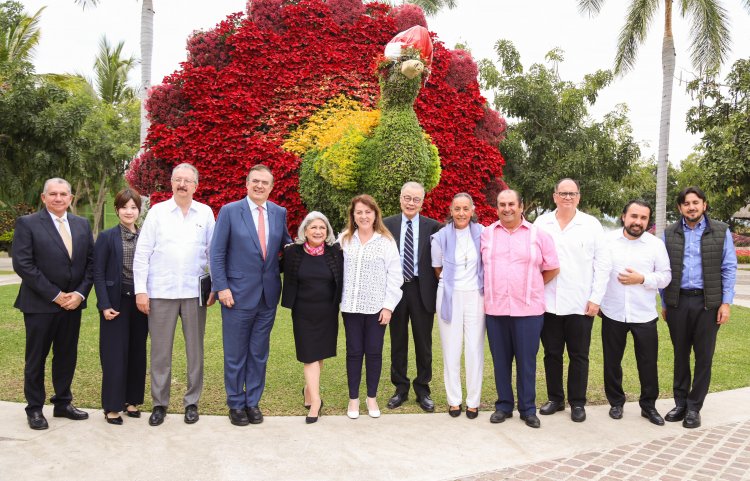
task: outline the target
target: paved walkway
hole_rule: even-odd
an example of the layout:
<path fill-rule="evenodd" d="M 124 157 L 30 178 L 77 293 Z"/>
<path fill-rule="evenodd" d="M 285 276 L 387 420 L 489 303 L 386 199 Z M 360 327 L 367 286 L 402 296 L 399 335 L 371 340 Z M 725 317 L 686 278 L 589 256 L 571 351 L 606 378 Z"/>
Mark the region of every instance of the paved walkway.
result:
<path fill-rule="evenodd" d="M 674 422 L 658 428 L 641 417 L 637 403 L 626 403 L 624 419 L 616 421 L 608 417 L 608 406 L 587 406 L 588 419 L 583 423 L 572 423 L 568 411 L 542 417 L 541 429 L 527 428 L 517 415 L 498 426 L 489 422 L 489 412 L 481 411 L 478 419 L 451 418 L 445 414 L 384 414 L 380 419 L 324 416 L 315 425 L 305 425 L 303 417 L 267 417 L 263 424 L 235 428 L 225 416 L 203 416 L 196 425 L 186 425 L 180 415 L 170 414 L 162 427 L 149 427 L 145 416 L 139 419 L 126 418 L 123 426 L 107 425 L 100 410 L 88 410 L 92 418 L 83 422 L 51 417 L 51 407 L 44 408 L 51 428 L 45 431 L 29 430 L 21 403 L 0 402 L 0 480 L 171 480 L 385 480 L 618 479 L 641 480 L 750 480 L 750 388 L 710 394 L 702 411 L 703 427 L 691 431 Z M 659 400 L 656 407 L 664 414 L 672 405 L 672 400 Z"/>

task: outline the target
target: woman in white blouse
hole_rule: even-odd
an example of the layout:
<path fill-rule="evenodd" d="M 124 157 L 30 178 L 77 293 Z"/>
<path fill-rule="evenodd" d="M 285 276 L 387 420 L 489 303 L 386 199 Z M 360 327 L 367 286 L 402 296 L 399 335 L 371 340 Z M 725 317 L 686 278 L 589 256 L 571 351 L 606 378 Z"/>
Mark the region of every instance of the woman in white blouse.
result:
<path fill-rule="evenodd" d="M 483 296 L 483 267 L 480 256 L 480 238 L 484 226 L 477 224 L 472 197 L 466 193 L 455 194 L 450 207 L 450 218 L 447 225 L 431 237 L 431 262 L 440 280 L 437 293 L 437 310 L 444 365 L 444 381 L 449 406 L 448 413 L 453 417 L 459 417 L 462 411 L 461 356 L 465 339 L 466 397 L 466 416 L 471 419 L 478 417 L 483 375 L 485 326 Z"/>
<path fill-rule="evenodd" d="M 346 229 L 341 235 L 340 241 L 344 254 L 344 283 L 341 307 L 346 336 L 347 363 L 347 374 L 349 390 L 349 401 L 347 415 L 352 419 L 359 417 L 359 392 L 362 374 L 362 363 L 365 359 L 367 395 L 366 403 L 369 415 L 374 418 L 381 416 L 376 397 L 382 366 L 382 353 L 385 330 L 395 307 L 401 299 L 403 278 L 397 245 L 382 221 L 381 212 L 375 200 L 370 195 L 360 195 L 353 198 L 350 204 Z"/>

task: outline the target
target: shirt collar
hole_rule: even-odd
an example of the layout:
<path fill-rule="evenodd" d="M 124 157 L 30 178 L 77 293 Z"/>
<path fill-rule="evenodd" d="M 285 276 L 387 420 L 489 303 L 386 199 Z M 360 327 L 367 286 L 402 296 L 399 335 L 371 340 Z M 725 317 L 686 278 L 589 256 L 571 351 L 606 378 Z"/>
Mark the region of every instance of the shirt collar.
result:
<path fill-rule="evenodd" d="M 53 221 L 57 221 L 55 220 L 59 218 L 63 219 L 64 222 L 68 222 L 67 217 L 67 211 L 63 213 L 64 214 L 60 217 L 56 216 L 55 214 L 48 210 L 47 211 L 48 213 L 51 217 Z"/>
<path fill-rule="evenodd" d="M 618 239 L 620 239 L 631 242 L 637 242 L 635 241 L 644 242 L 645 244 L 646 240 L 644 238 L 647 234 L 651 234 L 648 232 L 644 232 L 641 236 L 636 239 L 630 239 L 625 236 L 624 227 L 620 227 Z"/>
<path fill-rule="evenodd" d="M 179 208 L 179 207 L 174 199 L 174 196 L 167 201 L 166 202 L 170 204 L 169 210 L 172 212 Z M 195 207 L 195 201 L 191 199 L 191 203 L 188 209 L 188 210 L 197 211 Z"/>
<path fill-rule="evenodd" d="M 523 216 L 522 221 L 519 225 L 513 232 L 517 231 L 523 227 L 530 230 L 532 226 L 532 224 L 524 218 Z M 511 232 L 502 225 L 501 221 L 498 220 L 495 224 L 494 223 L 496 229 L 499 228 L 505 231 L 510 233 Z"/>
<path fill-rule="evenodd" d="M 417 214 L 411 219 L 412 223 L 412 225 L 417 224 L 419 219 L 419 214 Z M 409 221 L 408 217 L 402 212 L 402 225 L 406 225 L 407 221 Z"/>
<path fill-rule="evenodd" d="M 248 203 L 249 207 L 251 211 L 256 210 L 257 210 L 259 206 L 251 200 L 249 196 L 246 196 L 246 200 Z M 268 210 L 267 205 L 268 201 L 264 201 L 261 206 L 262 208 L 263 206 L 264 211 L 268 212 Z"/>

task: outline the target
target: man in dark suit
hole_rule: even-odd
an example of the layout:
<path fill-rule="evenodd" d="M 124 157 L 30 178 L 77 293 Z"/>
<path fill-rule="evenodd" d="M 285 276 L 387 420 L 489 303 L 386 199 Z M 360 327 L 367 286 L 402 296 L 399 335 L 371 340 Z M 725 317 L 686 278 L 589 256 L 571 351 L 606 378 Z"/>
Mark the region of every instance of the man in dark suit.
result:
<path fill-rule="evenodd" d="M 401 189 L 400 201 L 402 213 L 384 219 L 384 223 L 393 235 L 398 245 L 404 274 L 403 295 L 393 314 L 390 324 L 391 348 L 391 380 L 395 387 L 395 394 L 388 400 L 388 408 L 393 409 L 398 407 L 408 398 L 409 382 L 407 374 L 409 333 L 408 325 L 411 320 L 415 351 L 417 374 L 413 381 L 413 386 L 417 401 L 422 409 L 428 412 L 434 411 L 434 403 L 430 397 L 429 383 L 432 377 L 432 331 L 436 306 L 436 294 L 438 281 L 431 263 L 430 236 L 440 228 L 440 224 L 435 220 L 419 215 L 424 200 L 425 190 L 421 184 L 414 182 L 407 182 Z"/>
<path fill-rule="evenodd" d="M 221 207 L 211 243 L 210 265 L 213 289 L 217 292 L 222 309 L 225 384 L 230 422 L 235 425 L 259 424 L 264 420 L 259 404 L 265 384 L 266 366 L 269 354 L 269 340 L 281 291 L 281 282 L 279 268 L 279 252 L 292 240 L 288 232 L 286 220 L 286 209 L 268 200 L 273 184 L 273 175 L 268 167 L 260 164 L 250 169 L 246 182 L 248 197 Z"/>
<path fill-rule="evenodd" d="M 26 414 L 31 429 L 48 429 L 48 424 L 42 412 L 46 396 L 44 382 L 45 364 L 48 353 L 53 347 L 52 378 L 55 394 L 50 400 L 54 405 L 53 416 L 78 420 L 88 419 L 88 414 L 72 406 L 71 386 L 76 366 L 81 313 L 93 283 L 93 235 L 87 220 L 66 212 L 73 198 L 70 184 L 62 178 L 52 178 L 45 182 L 41 199 L 46 208 L 35 213 L 18 218 L 16 222 L 12 250 L 13 269 L 23 280 L 14 306 L 23 312 L 26 331 L 24 382 L 24 393 L 27 400 Z"/>

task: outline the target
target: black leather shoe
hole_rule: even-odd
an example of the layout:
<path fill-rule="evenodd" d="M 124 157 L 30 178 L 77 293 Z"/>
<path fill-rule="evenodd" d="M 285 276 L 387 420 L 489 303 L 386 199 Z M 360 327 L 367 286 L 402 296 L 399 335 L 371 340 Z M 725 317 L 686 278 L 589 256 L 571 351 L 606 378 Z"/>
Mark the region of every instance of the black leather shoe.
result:
<path fill-rule="evenodd" d="M 397 408 L 403 404 L 408 398 L 408 393 L 404 393 L 396 392 L 388 401 L 387 406 L 389 409 L 393 409 Z"/>
<path fill-rule="evenodd" d="M 187 406 L 186 405 L 184 418 L 184 422 L 188 424 L 192 424 L 196 423 L 199 419 L 198 407 L 194 404 L 192 404 Z"/>
<path fill-rule="evenodd" d="M 126 408 L 130 406 L 126 406 L 125 412 L 128 417 L 135 418 L 139 418 L 141 417 L 141 413 L 136 407 L 136 409 L 132 411 Z M 129 405 L 132 406 L 134 405 Z"/>
<path fill-rule="evenodd" d="M 250 422 L 245 409 L 229 409 L 229 418 L 232 425 L 239 426 L 247 426 Z"/>
<path fill-rule="evenodd" d="M 649 409 L 641 409 L 641 416 L 648 419 L 651 423 L 660 426 L 662 426 L 666 423 L 662 417 L 654 407 Z"/>
<path fill-rule="evenodd" d="M 586 420 L 586 414 L 584 406 L 573 406 L 571 409 L 571 420 L 574 422 L 582 422 Z"/>
<path fill-rule="evenodd" d="M 521 414 L 520 418 L 523 422 L 524 421 L 527 426 L 534 428 L 540 428 L 541 424 L 539 418 L 534 414 L 533 414 L 525 416 Z"/>
<path fill-rule="evenodd" d="M 323 406 L 324 405 L 323 401 L 321 398 L 320 407 L 318 411 L 318 416 L 306 416 L 306 424 L 312 424 L 317 422 L 320 416 L 321 418 L 322 414 Z"/>
<path fill-rule="evenodd" d="M 512 412 L 507 413 L 503 411 L 499 410 L 496 410 L 490 417 L 490 422 L 495 424 L 504 422 L 507 418 L 511 418 L 513 416 Z"/>
<path fill-rule="evenodd" d="M 76 408 L 72 404 L 68 404 L 64 406 L 55 406 L 53 412 L 53 417 L 62 417 L 67 418 L 73 420 L 83 420 L 88 419 L 89 415 L 85 412 Z"/>
<path fill-rule="evenodd" d="M 471 419 L 475 419 L 479 416 L 478 415 L 479 408 L 468 408 L 467 406 L 466 413 L 467 418 Z"/>
<path fill-rule="evenodd" d="M 551 415 L 557 412 L 562 411 L 566 408 L 563 402 L 552 401 L 550 400 L 545 403 L 539 410 L 539 413 L 543 415 Z"/>
<path fill-rule="evenodd" d="M 246 408 L 246 411 L 251 424 L 259 424 L 263 422 L 263 415 L 260 409 L 256 406 L 257 407 L 250 407 Z"/>
<path fill-rule="evenodd" d="M 104 414 L 106 422 L 109 424 L 116 425 L 121 425 L 123 424 L 123 420 L 121 416 L 113 417 L 109 417 L 107 412 L 104 413 Z"/>
<path fill-rule="evenodd" d="M 701 426 L 701 417 L 698 411 L 691 410 L 687 410 L 685 417 L 682 424 L 684 428 L 692 429 L 693 428 L 697 428 Z"/>
<path fill-rule="evenodd" d="M 161 406 L 154 406 L 151 416 L 149 418 L 149 425 L 153 426 L 157 426 L 161 425 L 164 421 L 166 415 L 166 411 L 165 407 Z"/>
<path fill-rule="evenodd" d="M 27 420 L 30 428 L 34 430 L 41 430 L 48 429 L 48 423 L 46 419 L 41 411 L 37 411 L 27 415 Z"/>
<path fill-rule="evenodd" d="M 426 412 L 434 412 L 435 406 L 434 402 L 429 395 L 425 395 L 417 398 L 417 402 L 422 409 Z"/>
<path fill-rule="evenodd" d="M 449 406 L 448 413 L 451 417 L 455 418 L 460 416 L 462 412 L 462 406 L 463 405 L 459 404 L 457 409 L 453 409 L 451 408 L 455 406 Z"/>
<path fill-rule="evenodd" d="M 664 419 L 668 422 L 676 422 L 681 421 L 685 418 L 686 412 L 686 407 L 682 406 L 676 406 L 667 413 Z"/>
<path fill-rule="evenodd" d="M 610 410 L 609 411 L 609 416 L 613 419 L 620 420 L 623 416 L 623 406 L 611 406 Z"/>

